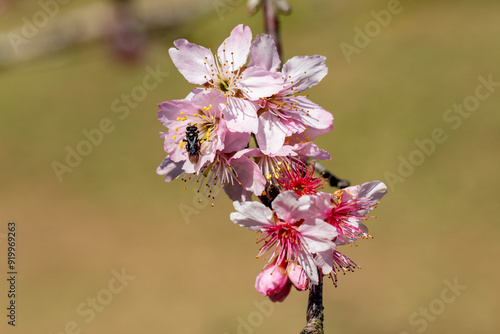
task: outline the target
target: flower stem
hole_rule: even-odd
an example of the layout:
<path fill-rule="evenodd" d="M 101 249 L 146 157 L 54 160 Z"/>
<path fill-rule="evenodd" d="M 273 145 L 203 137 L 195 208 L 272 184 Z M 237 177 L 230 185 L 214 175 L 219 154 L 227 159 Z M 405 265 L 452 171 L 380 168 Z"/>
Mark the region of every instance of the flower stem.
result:
<path fill-rule="evenodd" d="M 300 333 L 301 334 L 324 334 L 323 324 L 324 316 L 322 300 L 322 281 L 320 278 L 320 282 L 316 285 L 313 285 L 310 289 L 308 306 L 307 309 L 307 323 Z M 318 270 L 319 277 L 321 278 L 322 275 L 320 271 Z"/>
<path fill-rule="evenodd" d="M 327 179 L 330 186 L 336 187 L 340 189 L 346 188 L 346 187 L 350 186 L 350 182 L 349 180 L 341 179 L 338 178 L 326 169 L 323 165 L 318 162 L 316 162 L 315 167 L 316 171 L 320 173 L 321 174 L 323 178 Z"/>
<path fill-rule="evenodd" d="M 282 59 L 281 46 L 279 31 L 279 23 L 277 10 L 273 4 L 273 0 L 264 0 L 263 2 L 264 24 L 265 32 L 270 35 L 273 39 L 275 43 L 280 59 Z"/>

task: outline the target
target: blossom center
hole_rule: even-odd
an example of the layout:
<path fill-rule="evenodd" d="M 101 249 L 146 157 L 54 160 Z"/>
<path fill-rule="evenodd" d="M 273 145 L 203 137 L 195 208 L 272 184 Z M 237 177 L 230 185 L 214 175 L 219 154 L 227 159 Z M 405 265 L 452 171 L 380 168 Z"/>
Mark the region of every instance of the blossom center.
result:
<path fill-rule="evenodd" d="M 323 186 L 325 182 L 323 178 L 317 178 L 313 176 L 315 168 L 314 164 L 310 166 L 300 161 L 286 166 L 281 172 L 280 176 L 277 180 L 283 191 L 284 190 L 292 190 L 299 196 L 316 194 Z"/>
<path fill-rule="evenodd" d="M 219 75 L 219 78 L 220 82 L 219 87 L 222 92 L 228 92 L 229 90 L 230 82 L 229 78 L 228 80 L 223 80 Z"/>
<path fill-rule="evenodd" d="M 344 202 L 339 198 L 337 202 L 332 200 L 333 207 L 326 221 L 336 228 L 338 233 L 338 238 L 345 243 L 350 243 L 354 240 L 361 238 L 372 237 L 360 228 L 358 224 L 354 224 L 353 221 L 364 220 L 370 218 L 358 212 L 365 209 L 366 209 L 361 201 L 355 200 Z"/>
<path fill-rule="evenodd" d="M 298 255 L 302 250 L 302 236 L 298 228 L 303 223 L 304 219 L 292 222 L 286 222 L 274 216 L 275 223 L 274 225 L 265 227 L 263 232 L 264 236 L 258 242 L 264 242 L 264 244 L 260 249 L 258 256 L 259 257 L 274 248 L 274 249 L 270 255 L 269 263 L 275 260 L 279 263 L 285 261 L 289 263 L 296 262 Z"/>

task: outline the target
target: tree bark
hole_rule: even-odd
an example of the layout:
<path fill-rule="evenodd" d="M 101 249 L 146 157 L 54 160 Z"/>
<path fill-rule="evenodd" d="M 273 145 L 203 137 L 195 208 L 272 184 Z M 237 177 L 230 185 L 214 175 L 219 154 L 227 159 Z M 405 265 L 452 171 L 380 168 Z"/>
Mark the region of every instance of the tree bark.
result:
<path fill-rule="evenodd" d="M 310 288 L 309 299 L 307 310 L 307 323 L 300 333 L 301 334 L 324 334 L 323 324 L 324 316 L 322 298 L 322 284 L 321 273 L 322 272 L 318 271 L 320 281 L 318 285 L 314 285 Z"/>

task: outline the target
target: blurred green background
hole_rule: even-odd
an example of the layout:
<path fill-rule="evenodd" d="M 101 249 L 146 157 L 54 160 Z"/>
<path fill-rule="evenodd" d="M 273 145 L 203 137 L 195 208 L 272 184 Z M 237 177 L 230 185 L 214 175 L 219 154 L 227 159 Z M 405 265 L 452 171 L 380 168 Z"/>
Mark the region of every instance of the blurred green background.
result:
<path fill-rule="evenodd" d="M 222 194 L 213 208 L 198 202 L 193 189 L 184 190 L 182 181 L 167 184 L 154 171 L 165 155 L 158 132 L 165 130 L 156 119 L 157 103 L 186 96 L 191 87 L 171 63 L 167 50 L 178 37 L 216 49 L 237 23 L 249 25 L 255 35 L 263 32 L 262 15 L 248 16 L 244 1 L 199 1 L 188 5 L 173 1 L 154 1 L 173 13 L 183 8 L 205 9 L 166 27 L 149 30 L 139 61 L 120 61 L 102 39 L 94 39 L 39 56 L 0 67 L 0 190 L 0 249 L 2 277 L 6 277 L 6 237 L 8 221 L 17 222 L 18 291 L 16 328 L 7 325 L 7 279 L 0 280 L 1 329 L 19 333 L 299 333 L 304 325 L 308 294 L 293 291 L 284 303 L 272 304 L 254 290 L 254 282 L 265 261 L 256 259 L 255 235 L 228 220 L 233 204 Z M 323 164 L 337 175 L 357 184 L 373 180 L 383 180 L 390 188 L 369 224 L 374 240 L 362 240 L 357 248 L 344 249 L 363 269 L 340 277 L 337 289 L 327 280 L 324 291 L 326 333 L 497 333 L 500 329 L 497 317 L 500 307 L 498 288 L 500 246 L 496 238 L 499 231 L 497 209 L 500 130 L 500 1 L 350 1 L 290 0 L 294 13 L 281 19 L 284 57 L 319 54 L 328 57 L 329 76 L 308 92 L 310 99 L 334 113 L 334 130 L 315 141 L 334 157 Z M 0 15 L 0 36 L 19 31 L 23 24 L 42 9 L 36 1 L 12 1 Z M 57 178 L 53 162 L 65 164 L 68 148 L 76 150 L 86 138 L 83 132 L 98 129 L 104 118 L 107 131 L 81 160 Z M 87 6 L 102 3 L 88 0 L 62 4 L 52 21 Z M 150 68 L 162 72 L 156 88 L 141 91 Z M 37 35 L 19 47 L 18 57 L 45 31 L 43 26 Z M 378 23 L 374 17 L 391 8 L 390 22 Z M 126 106 L 122 98 L 133 93 L 141 98 Z M 449 109 L 465 103 L 463 116 Z M 489 88 L 478 78 L 493 81 Z M 126 274 L 121 281 L 115 278 L 123 270 Z M 96 27 L 110 23 L 96 20 Z M 136 1 L 145 9 L 148 1 Z M 367 27 L 369 35 L 359 36 Z"/>

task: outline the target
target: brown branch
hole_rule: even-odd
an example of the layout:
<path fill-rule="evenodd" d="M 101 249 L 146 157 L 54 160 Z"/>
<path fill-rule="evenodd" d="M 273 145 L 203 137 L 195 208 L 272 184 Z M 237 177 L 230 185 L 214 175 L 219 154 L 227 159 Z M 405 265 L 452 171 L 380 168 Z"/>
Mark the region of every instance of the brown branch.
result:
<path fill-rule="evenodd" d="M 273 39 L 275 43 L 278 53 L 282 60 L 281 45 L 279 31 L 279 23 L 277 10 L 274 5 L 272 0 L 264 0 L 263 2 L 264 24 L 265 32 L 270 35 Z"/>
<path fill-rule="evenodd" d="M 321 275 L 322 277 L 321 271 L 317 270 L 321 281 L 317 284 L 319 285 L 314 285 L 310 288 L 309 299 L 307 310 L 307 324 L 302 330 L 299 334 L 324 334 L 323 324 L 324 316 L 322 299 L 322 295 L 323 289 Z"/>

